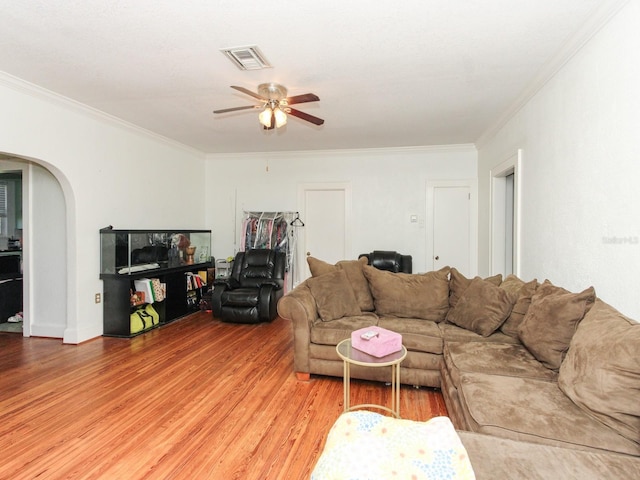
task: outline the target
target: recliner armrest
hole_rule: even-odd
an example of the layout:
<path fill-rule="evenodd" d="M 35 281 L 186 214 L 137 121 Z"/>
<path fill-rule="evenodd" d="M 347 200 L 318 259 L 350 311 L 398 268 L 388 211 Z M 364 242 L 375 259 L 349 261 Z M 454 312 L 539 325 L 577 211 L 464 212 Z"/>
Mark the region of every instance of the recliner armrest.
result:
<path fill-rule="evenodd" d="M 222 295 L 226 290 L 230 289 L 227 282 L 221 281 L 216 281 L 211 292 L 211 303 L 212 313 L 214 317 L 220 318 L 222 309 L 222 303 L 221 299 Z"/>
<path fill-rule="evenodd" d="M 240 283 L 236 280 L 232 278 L 226 278 L 224 279 L 216 279 L 213 284 L 214 286 L 223 285 L 230 289 L 238 288 Z"/>

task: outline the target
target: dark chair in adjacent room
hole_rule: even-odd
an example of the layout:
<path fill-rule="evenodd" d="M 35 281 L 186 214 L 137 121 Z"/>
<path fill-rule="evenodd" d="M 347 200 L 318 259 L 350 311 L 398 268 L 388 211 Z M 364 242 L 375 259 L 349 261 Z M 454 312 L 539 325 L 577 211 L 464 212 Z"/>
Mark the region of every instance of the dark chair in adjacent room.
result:
<path fill-rule="evenodd" d="M 0 322 L 6 322 L 8 318 L 23 310 L 23 278 L 21 270 L 21 260 L 20 255 L 4 255 L 0 257 Z"/>
<path fill-rule="evenodd" d="M 368 264 L 376 268 L 397 273 L 399 272 L 404 273 L 412 273 L 412 255 L 403 255 L 393 251 L 377 251 L 377 250 L 367 254 L 362 254 L 357 258 L 367 257 L 368 261 Z"/>
<path fill-rule="evenodd" d="M 277 315 L 276 307 L 279 299 L 284 295 L 284 278 L 286 267 L 286 253 L 268 249 L 254 249 L 244 252 L 237 253 L 234 260 L 231 274 L 228 278 L 215 280 L 211 299 L 213 316 L 225 322 L 240 323 L 259 323 L 273 320 Z"/>

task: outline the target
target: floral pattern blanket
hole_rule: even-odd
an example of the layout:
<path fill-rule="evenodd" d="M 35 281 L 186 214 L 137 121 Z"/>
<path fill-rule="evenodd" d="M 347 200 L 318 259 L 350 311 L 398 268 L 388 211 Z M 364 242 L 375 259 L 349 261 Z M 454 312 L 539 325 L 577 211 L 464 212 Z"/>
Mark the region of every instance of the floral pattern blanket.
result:
<path fill-rule="evenodd" d="M 470 480 L 475 478 L 467 453 L 457 433 L 448 417 L 436 417 L 425 422 L 397 419 L 368 411 L 355 411 L 342 414 L 330 430 L 323 452 L 315 466 L 311 476 L 311 480 L 336 480 L 340 479 L 359 480 L 407 479 L 459 479 Z"/>

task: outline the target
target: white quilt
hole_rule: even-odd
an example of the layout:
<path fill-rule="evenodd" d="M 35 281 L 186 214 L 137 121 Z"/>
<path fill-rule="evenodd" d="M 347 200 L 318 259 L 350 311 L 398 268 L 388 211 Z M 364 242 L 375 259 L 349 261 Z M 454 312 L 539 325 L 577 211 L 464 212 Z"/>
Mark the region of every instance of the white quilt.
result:
<path fill-rule="evenodd" d="M 355 411 L 342 414 L 330 430 L 324 450 L 311 475 L 311 480 L 336 480 L 340 479 L 359 480 L 409 479 L 475 479 L 467 453 L 448 417 L 436 417 L 426 422 L 397 419 L 368 411 Z"/>

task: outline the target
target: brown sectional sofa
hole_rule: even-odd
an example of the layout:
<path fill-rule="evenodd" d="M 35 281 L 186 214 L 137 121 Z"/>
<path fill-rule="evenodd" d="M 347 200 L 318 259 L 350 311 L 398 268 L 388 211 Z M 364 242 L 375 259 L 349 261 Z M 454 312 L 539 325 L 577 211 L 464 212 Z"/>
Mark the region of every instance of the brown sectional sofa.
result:
<path fill-rule="evenodd" d="M 466 340 L 516 342 L 512 338 L 501 332 L 496 332 L 490 340 L 463 328 L 444 322 L 449 308 L 449 268 L 425 274 L 405 274 L 380 271 L 366 264 L 366 258 L 362 257 L 359 261 L 342 261 L 334 266 L 312 258 L 308 259 L 313 278 L 306 280 L 282 298 L 278 305 L 278 315 L 292 321 L 294 332 L 294 369 L 301 379 L 311 374 L 342 376 L 343 365 L 335 350 L 337 343 L 350 336 L 352 331 L 374 325 L 401 333 L 409 353 L 402 365 L 402 383 L 419 386 L 440 387 L 440 369 L 443 353 L 444 338 Z M 351 370 L 354 378 L 387 382 L 388 373 L 379 369 L 355 368 Z"/>
<path fill-rule="evenodd" d="M 342 363 L 335 351 L 336 344 L 357 329 L 375 325 L 401 333 L 408 353 L 401 370 L 401 383 L 441 388 L 450 417 L 457 429 L 478 434 L 474 441 L 487 435 L 515 443 L 536 444 L 597 453 L 604 456 L 616 454 L 638 469 L 640 449 L 640 325 L 597 298 L 592 287 L 580 293 L 572 293 L 549 282 L 523 281 L 514 276 L 467 279 L 456 270 L 447 268 L 424 274 L 405 274 L 379 271 L 362 261 L 343 261 L 333 266 L 312 258 L 308 262 L 313 276 L 280 299 L 278 310 L 280 316 L 292 321 L 294 336 L 294 367 L 300 379 L 313 374 L 342 376 Z M 351 368 L 352 377 L 387 382 L 388 373 L 381 369 Z"/>

